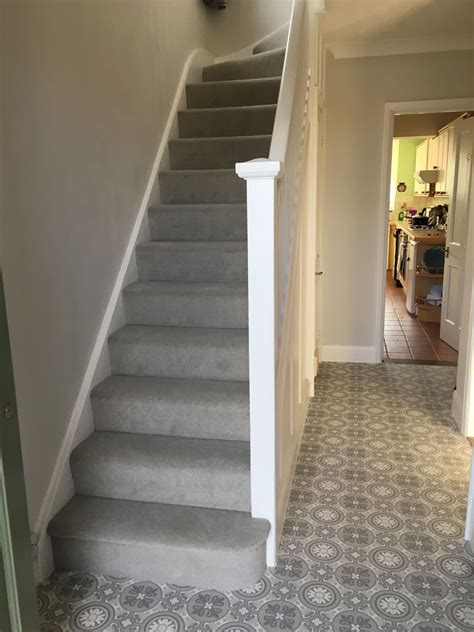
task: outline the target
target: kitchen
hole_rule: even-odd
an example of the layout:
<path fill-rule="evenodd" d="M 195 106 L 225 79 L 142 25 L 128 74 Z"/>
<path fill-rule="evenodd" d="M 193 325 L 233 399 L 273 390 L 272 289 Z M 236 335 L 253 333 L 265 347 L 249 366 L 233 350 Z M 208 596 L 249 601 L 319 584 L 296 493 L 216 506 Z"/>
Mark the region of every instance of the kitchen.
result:
<path fill-rule="evenodd" d="M 399 115 L 395 117 L 391 170 L 384 339 L 384 361 L 416 362 L 434 364 L 456 364 L 458 359 L 460 320 L 462 301 L 462 271 L 457 264 L 454 246 L 463 239 L 454 233 L 467 228 L 468 209 L 461 190 L 456 191 L 460 161 L 459 144 L 455 138 L 469 114 L 460 111 L 435 114 Z M 456 200 L 456 215 L 450 213 L 452 199 Z"/>

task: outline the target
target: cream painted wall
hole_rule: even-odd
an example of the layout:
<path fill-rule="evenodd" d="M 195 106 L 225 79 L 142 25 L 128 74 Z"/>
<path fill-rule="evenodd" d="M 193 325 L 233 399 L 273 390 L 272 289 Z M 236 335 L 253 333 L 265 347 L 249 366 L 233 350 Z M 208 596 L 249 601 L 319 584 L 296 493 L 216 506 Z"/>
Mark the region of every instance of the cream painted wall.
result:
<path fill-rule="evenodd" d="M 376 308 L 379 298 L 376 294 L 377 258 L 380 212 L 382 147 L 384 108 L 386 102 L 468 97 L 474 96 L 474 72 L 473 51 L 410 55 L 335 60 L 330 55 L 327 62 L 327 115 L 325 175 L 323 210 L 323 230 L 322 345 L 324 358 L 348 358 L 352 354 L 360 358 L 369 358 L 376 344 Z M 337 354 L 331 352 L 337 348 Z"/>
<path fill-rule="evenodd" d="M 230 9 L 219 13 L 208 10 L 200 0 L 76 0 L 69 2 L 17 0 L 0 4 L 3 20 L 0 42 L 3 75 L 2 108 L 3 145 L 2 249 L 30 519 L 35 525 L 83 377 L 144 191 L 184 63 L 194 48 L 207 48 L 217 56 L 242 47 L 272 31 L 289 19 L 284 10 L 272 12 L 273 0 L 232 0 Z M 238 22 L 231 22 L 232 14 L 240 15 Z"/>
<path fill-rule="evenodd" d="M 264 36 L 276 30 L 289 21 L 293 0 L 228 0 L 226 10 L 212 13 L 209 17 L 209 33 L 212 41 L 220 50 L 221 55 L 231 53 L 251 44 Z"/>

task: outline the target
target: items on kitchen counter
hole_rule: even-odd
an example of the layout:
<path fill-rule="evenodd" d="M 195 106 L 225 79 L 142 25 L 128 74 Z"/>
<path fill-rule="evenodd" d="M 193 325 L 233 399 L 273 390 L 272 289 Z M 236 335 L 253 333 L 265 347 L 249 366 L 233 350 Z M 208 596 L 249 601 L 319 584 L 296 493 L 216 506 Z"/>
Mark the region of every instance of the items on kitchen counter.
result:
<path fill-rule="evenodd" d="M 425 207 L 420 211 L 413 209 L 406 208 L 402 208 L 398 214 L 398 221 L 407 221 L 410 228 L 418 230 L 420 229 L 427 228 L 438 230 L 446 230 L 447 217 L 449 208 L 447 204 L 441 204 L 430 207 Z"/>

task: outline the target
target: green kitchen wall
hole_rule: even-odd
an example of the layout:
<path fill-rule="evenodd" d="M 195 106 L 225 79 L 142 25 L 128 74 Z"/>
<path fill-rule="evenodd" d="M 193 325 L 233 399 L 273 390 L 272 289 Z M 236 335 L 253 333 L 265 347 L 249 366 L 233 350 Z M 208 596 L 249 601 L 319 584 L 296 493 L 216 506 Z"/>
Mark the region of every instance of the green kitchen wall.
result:
<path fill-rule="evenodd" d="M 404 195 L 414 195 L 414 176 L 415 168 L 416 148 L 425 138 L 401 138 L 396 140 L 398 143 L 398 165 L 396 179 L 396 186 L 401 182 L 405 182 L 407 188 Z"/>

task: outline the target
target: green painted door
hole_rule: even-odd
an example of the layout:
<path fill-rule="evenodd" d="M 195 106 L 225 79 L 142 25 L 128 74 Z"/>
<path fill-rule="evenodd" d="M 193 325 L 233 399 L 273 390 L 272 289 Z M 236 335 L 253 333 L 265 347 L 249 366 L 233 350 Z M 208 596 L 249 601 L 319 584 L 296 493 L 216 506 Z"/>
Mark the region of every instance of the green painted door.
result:
<path fill-rule="evenodd" d="M 0 632 L 35 632 L 39 630 L 39 626 L 34 587 L 31 549 L 19 431 L 7 324 L 2 274 L 0 269 Z"/>

